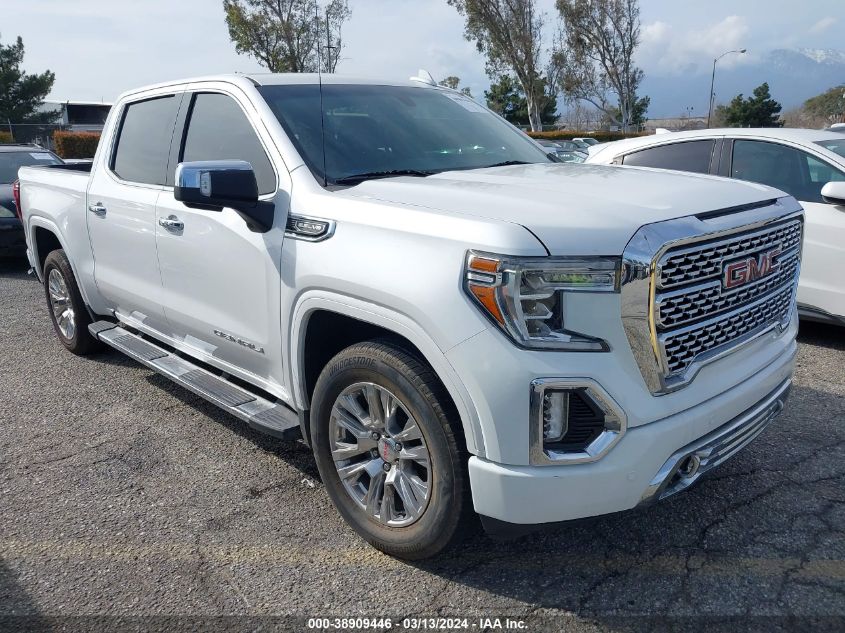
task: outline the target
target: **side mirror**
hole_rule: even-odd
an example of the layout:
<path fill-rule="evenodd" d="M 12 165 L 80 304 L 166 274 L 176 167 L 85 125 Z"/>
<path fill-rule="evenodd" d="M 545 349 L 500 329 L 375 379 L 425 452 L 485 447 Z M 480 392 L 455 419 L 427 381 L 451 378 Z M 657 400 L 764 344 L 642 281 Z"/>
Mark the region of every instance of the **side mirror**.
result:
<path fill-rule="evenodd" d="M 825 202 L 836 205 L 845 205 L 845 181 L 831 181 L 824 185 L 821 190 L 821 194 Z"/>
<path fill-rule="evenodd" d="M 258 188 L 255 173 L 249 162 L 237 160 L 222 160 L 218 161 L 196 161 L 179 163 L 176 168 L 174 192 L 174 198 L 190 207 L 220 212 L 225 206 L 234 209 L 246 220 L 250 229 L 265 232 L 271 228 L 273 223 L 274 207 L 273 202 L 258 201 Z"/>

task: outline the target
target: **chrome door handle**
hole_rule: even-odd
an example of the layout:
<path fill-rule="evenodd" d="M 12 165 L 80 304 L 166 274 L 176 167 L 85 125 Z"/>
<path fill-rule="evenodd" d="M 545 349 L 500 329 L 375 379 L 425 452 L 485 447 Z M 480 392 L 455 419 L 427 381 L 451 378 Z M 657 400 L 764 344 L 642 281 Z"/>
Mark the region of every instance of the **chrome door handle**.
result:
<path fill-rule="evenodd" d="M 88 205 L 88 211 L 101 218 L 106 216 L 107 208 L 100 202 L 96 202 L 98 203 Z"/>
<path fill-rule="evenodd" d="M 183 231 L 184 227 L 184 223 L 175 216 L 173 214 L 167 218 L 159 218 L 158 222 L 160 226 L 171 232 L 179 232 Z"/>

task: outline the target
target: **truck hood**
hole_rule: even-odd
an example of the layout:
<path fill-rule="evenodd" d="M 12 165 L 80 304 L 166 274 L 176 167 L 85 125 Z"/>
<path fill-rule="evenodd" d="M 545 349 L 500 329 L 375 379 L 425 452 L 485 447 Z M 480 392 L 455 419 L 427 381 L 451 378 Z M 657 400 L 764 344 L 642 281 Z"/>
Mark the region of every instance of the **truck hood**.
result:
<path fill-rule="evenodd" d="M 537 237 L 552 255 L 619 255 L 638 228 L 649 223 L 775 199 L 786 194 L 762 185 L 708 176 L 643 168 L 554 163 L 509 166 L 465 171 L 446 172 L 423 178 L 403 177 L 368 181 L 344 191 L 345 195 L 423 207 L 446 214 L 463 214 L 521 224 Z"/>

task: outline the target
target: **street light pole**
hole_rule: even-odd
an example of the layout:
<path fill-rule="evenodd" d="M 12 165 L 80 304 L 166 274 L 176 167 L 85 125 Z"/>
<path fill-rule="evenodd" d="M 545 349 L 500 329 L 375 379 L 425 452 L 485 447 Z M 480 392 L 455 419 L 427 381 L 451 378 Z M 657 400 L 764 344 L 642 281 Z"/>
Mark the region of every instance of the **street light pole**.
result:
<path fill-rule="evenodd" d="M 716 63 L 723 57 L 732 53 L 745 54 L 747 50 L 746 48 L 728 51 L 714 59 L 711 80 L 707 127 L 709 128 L 711 123 L 712 111 L 713 111 L 715 95 L 714 90 Z"/>

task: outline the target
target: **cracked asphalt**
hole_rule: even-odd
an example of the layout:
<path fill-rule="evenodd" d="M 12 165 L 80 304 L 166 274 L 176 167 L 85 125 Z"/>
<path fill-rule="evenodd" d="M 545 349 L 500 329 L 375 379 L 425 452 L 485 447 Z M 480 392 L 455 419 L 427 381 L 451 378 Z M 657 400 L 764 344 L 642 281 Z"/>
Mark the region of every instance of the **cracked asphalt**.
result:
<path fill-rule="evenodd" d="M 40 285 L 25 273 L 24 263 L 0 262 L 0 616 L 253 616 L 513 616 L 556 630 L 625 630 L 636 622 L 702 622 L 701 617 L 740 617 L 767 630 L 793 629 L 810 622 L 815 631 L 842 627 L 845 603 L 845 331 L 802 323 L 795 387 L 785 412 L 753 444 L 694 488 L 652 508 L 569 525 L 501 544 L 479 533 L 447 557 L 412 565 L 382 555 L 362 542 L 332 509 L 307 447 L 265 437 L 114 351 L 83 360 L 66 352 L 54 338 Z"/>

